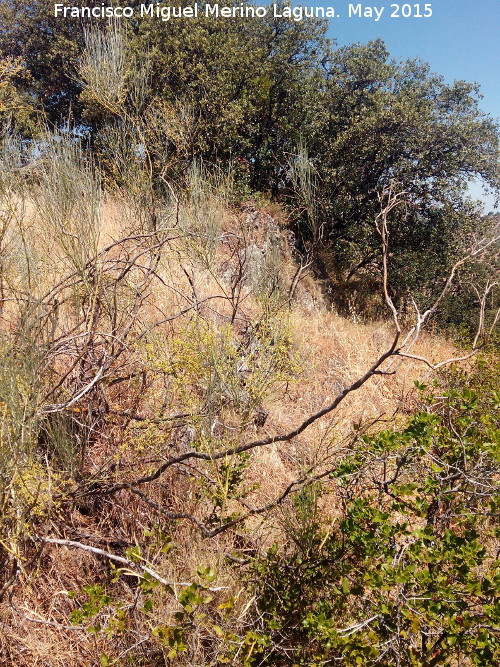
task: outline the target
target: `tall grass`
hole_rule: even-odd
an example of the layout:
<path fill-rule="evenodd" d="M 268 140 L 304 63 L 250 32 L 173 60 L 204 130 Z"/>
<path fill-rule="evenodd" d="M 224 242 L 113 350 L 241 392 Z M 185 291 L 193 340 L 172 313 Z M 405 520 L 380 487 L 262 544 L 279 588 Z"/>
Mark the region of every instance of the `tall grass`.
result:
<path fill-rule="evenodd" d="M 84 32 L 85 47 L 80 64 L 80 75 L 86 86 L 87 92 L 95 97 L 100 103 L 111 111 L 115 112 L 119 109 L 123 99 L 125 79 L 125 41 L 119 25 L 116 21 L 105 30 L 88 29 Z"/>
<path fill-rule="evenodd" d="M 95 258 L 98 249 L 101 226 L 101 210 L 103 191 L 100 172 L 89 155 L 84 153 L 81 142 L 67 133 L 46 134 L 40 144 L 40 154 L 33 166 L 33 174 L 37 183 L 34 192 L 38 215 L 42 223 L 45 242 L 55 255 L 59 251 L 63 264 L 82 274 L 87 265 Z"/>

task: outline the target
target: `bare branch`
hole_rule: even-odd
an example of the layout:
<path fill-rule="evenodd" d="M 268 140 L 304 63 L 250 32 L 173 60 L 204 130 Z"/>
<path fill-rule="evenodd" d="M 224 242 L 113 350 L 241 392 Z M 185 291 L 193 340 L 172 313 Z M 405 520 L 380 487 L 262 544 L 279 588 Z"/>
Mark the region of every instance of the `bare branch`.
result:
<path fill-rule="evenodd" d="M 101 556 L 124 565 L 131 570 L 134 575 L 140 577 L 147 574 L 167 588 L 172 595 L 175 596 L 174 586 L 191 586 L 193 582 L 168 582 L 156 572 L 147 566 L 109 552 L 102 549 L 71 540 L 35 536 L 35 541 L 51 544 L 75 548 Z M 213 591 L 217 591 L 225 589 L 225 587 L 216 587 L 207 589 Z M 142 574 L 135 571 L 140 570 Z"/>

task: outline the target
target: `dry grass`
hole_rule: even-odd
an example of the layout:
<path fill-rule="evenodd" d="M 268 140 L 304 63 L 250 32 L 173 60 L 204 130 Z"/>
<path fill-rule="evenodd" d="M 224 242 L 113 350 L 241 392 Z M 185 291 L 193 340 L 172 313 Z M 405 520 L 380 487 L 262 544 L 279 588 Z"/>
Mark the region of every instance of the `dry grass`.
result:
<path fill-rule="evenodd" d="M 190 427 L 200 436 L 208 433 L 204 420 L 156 423 L 154 417 L 186 412 L 186 400 L 192 410 L 206 404 L 206 386 L 197 384 L 174 390 L 162 368 L 193 322 L 207 322 L 216 329 L 232 322 L 236 340 L 242 340 L 248 324 L 259 320 L 267 307 L 279 319 L 289 319 L 291 353 L 298 355 L 300 368 L 291 378 L 274 383 L 260 405 L 269 414 L 264 425 L 258 426 L 250 419 L 242 420 L 240 408 L 222 405 L 223 417 L 217 416 L 211 427 L 220 448 L 226 443 L 290 432 L 308 416 L 329 404 L 338 393 L 364 373 L 391 340 L 391 326 L 384 322 L 365 324 L 340 317 L 322 305 L 321 291 L 310 275 L 301 281 L 290 310 L 287 306 L 287 290 L 295 271 L 288 233 L 268 215 L 250 208 L 238 214 L 227 211 L 220 200 L 206 199 L 201 215 L 189 202 L 181 208 L 163 208 L 162 225 L 176 229 L 156 267 L 155 278 L 146 289 L 127 350 L 111 377 L 131 375 L 129 380 L 104 388 L 108 414 L 99 413 L 93 423 L 98 435 L 89 440 L 80 476 L 91 475 L 108 483 L 150 472 L 169 456 L 191 445 Z M 137 655 L 138 664 L 164 664 L 165 650 L 151 637 L 147 619 L 136 610 L 140 594 L 135 577 L 125 577 L 111 586 L 107 559 L 66 547 L 46 546 L 40 561 L 33 560 L 37 546 L 31 543 L 12 593 L 0 606 L 0 664 L 27 666 L 98 665 L 102 653 L 112 654 L 119 664 L 127 664 L 128 655 Z M 168 521 L 134 495 L 125 491 L 100 499 L 91 495 L 79 502 L 63 504 L 32 526 L 40 534 L 61 535 L 123 554 L 124 544 L 142 544 L 147 560 L 169 581 L 192 581 L 200 563 L 217 571 L 217 586 L 224 588 L 215 598 L 211 612 L 217 617 L 216 605 L 231 597 L 236 599 L 232 622 L 241 633 L 252 601 L 226 555 L 236 551 L 244 557 L 283 537 L 279 513 L 266 513 L 211 540 L 204 540 L 189 521 Z M 407 361 L 395 376 L 373 378 L 344 401 L 337 411 L 288 443 L 253 450 L 243 481 L 254 487 L 244 501 L 254 508 L 273 499 L 308 466 L 320 469 L 332 461 L 357 428 L 372 420 L 403 418 L 416 407 L 413 379 L 427 380 L 432 374 L 421 365 Z M 217 467 L 202 464 L 175 468 L 147 489 L 149 499 L 173 511 L 207 518 L 213 499 L 200 482 L 218 474 Z M 131 624 L 128 634 L 90 633 L 70 626 L 71 612 L 84 602 L 82 587 L 101 580 L 130 611 Z M 68 249 L 51 233 L 30 197 L 25 202 L 24 227 L 37 254 L 36 295 L 48 291 L 68 270 Z M 133 214 L 124 202 L 108 197 L 100 203 L 97 253 L 134 230 Z M 435 360 L 454 356 L 454 347 L 444 339 L 423 335 L 414 351 Z M 157 524 L 171 534 L 176 546 L 167 559 L 145 536 Z M 176 664 L 210 664 L 201 625 L 189 651 L 201 661 L 188 663 L 181 656 Z M 54 339 L 67 334 L 76 316 L 69 299 L 53 329 Z M 174 598 L 163 595 L 155 622 L 168 624 L 179 605 Z M 14 302 L 2 310 L 4 332 L 14 327 L 17 313 Z M 277 250 L 281 291 L 265 294 L 275 277 L 276 267 L 267 260 Z M 146 340 L 160 341 L 153 364 L 148 367 Z M 53 366 L 59 373 L 71 362 L 72 354 L 71 347 Z M 325 515 L 334 513 L 337 501 L 333 493 L 324 504 Z M 156 325 L 196 302 L 201 304 L 171 321 Z M 243 507 L 229 498 L 226 509 L 227 515 Z M 240 269 L 247 274 L 235 290 L 234 277 Z M 211 221 L 205 237 L 199 226 L 208 215 Z M 105 608 L 100 615 L 105 628 L 112 612 Z M 13 261 L 8 284 L 18 284 Z M 75 599 L 68 597 L 69 590 L 80 591 Z M 20 249 L 12 237 L 10 248 Z"/>

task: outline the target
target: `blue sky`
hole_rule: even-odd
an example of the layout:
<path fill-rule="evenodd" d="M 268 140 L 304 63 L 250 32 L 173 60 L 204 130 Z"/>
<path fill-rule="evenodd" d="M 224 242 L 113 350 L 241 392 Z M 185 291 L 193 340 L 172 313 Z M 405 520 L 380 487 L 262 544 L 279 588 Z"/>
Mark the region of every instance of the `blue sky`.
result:
<path fill-rule="evenodd" d="M 500 119 L 500 0 L 435 0 L 429 3 L 432 9 L 432 18 L 390 18 L 391 4 L 407 4 L 403 2 L 396 3 L 391 0 L 387 2 L 361 3 L 362 7 L 386 7 L 378 23 L 369 18 L 348 17 L 348 6 L 360 4 L 343 0 L 302 0 L 303 6 L 332 6 L 341 17 L 330 20 L 330 35 L 340 45 L 356 42 L 364 42 L 379 37 L 383 38 L 392 56 L 398 58 L 419 57 L 430 63 L 432 71 L 444 76 L 447 81 L 462 79 L 479 83 L 483 96 L 481 107 L 495 118 Z M 484 199 L 488 211 L 492 208 L 492 197 L 482 197 L 481 186 L 477 184 L 470 189 L 475 197 Z M 424 13 L 425 2 L 410 2 L 410 7 L 415 8 L 415 4 L 420 5 L 420 12 Z"/>

